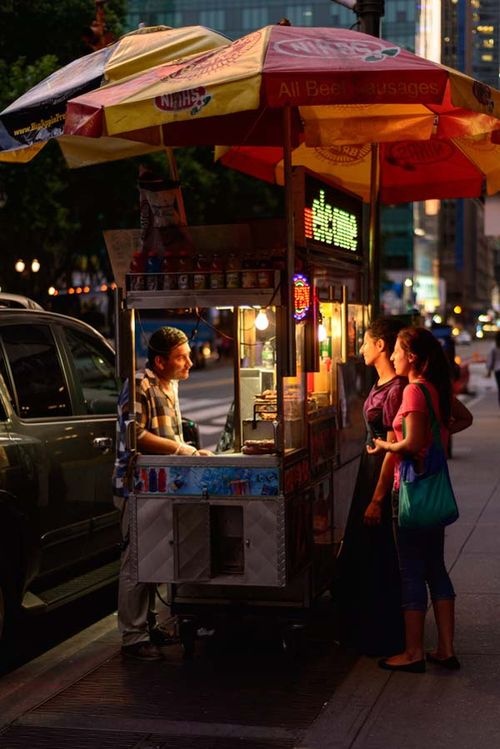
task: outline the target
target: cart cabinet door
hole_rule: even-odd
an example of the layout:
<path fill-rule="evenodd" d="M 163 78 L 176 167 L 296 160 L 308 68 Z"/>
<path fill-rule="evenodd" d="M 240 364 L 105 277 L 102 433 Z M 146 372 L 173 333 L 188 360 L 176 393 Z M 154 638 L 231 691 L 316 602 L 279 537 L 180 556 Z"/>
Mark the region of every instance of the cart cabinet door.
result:
<path fill-rule="evenodd" d="M 130 507 L 131 529 L 130 541 L 132 558 L 136 560 L 137 580 L 141 582 L 163 583 L 172 581 L 174 573 L 174 552 L 172 528 L 172 502 L 158 497 L 136 496 L 129 496 Z"/>
<path fill-rule="evenodd" d="M 286 582 L 286 561 L 284 508 L 283 499 L 263 500 L 249 500 L 245 505 L 245 565 L 244 584 L 264 586 L 283 586 Z"/>
<path fill-rule="evenodd" d="M 173 503 L 173 522 L 175 559 L 175 581 L 201 581 L 210 579 L 210 507 L 208 503 L 184 503 Z"/>

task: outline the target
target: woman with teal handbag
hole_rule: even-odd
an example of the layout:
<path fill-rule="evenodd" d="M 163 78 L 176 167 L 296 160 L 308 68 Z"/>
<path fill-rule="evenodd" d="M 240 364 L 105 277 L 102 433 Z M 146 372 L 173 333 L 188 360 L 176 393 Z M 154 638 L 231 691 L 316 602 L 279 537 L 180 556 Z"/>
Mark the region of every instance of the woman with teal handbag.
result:
<path fill-rule="evenodd" d="M 449 435 L 467 428 L 472 422 L 472 415 L 462 403 L 452 396 L 451 375 L 448 361 L 439 341 L 426 328 L 404 328 L 398 335 L 392 359 L 397 374 L 408 378 L 401 405 L 393 423 L 395 440 L 390 442 L 380 439 L 374 440 L 373 452 L 386 451 L 381 477 L 393 470 L 393 522 L 402 582 L 402 601 L 405 625 L 405 651 L 379 661 L 379 667 L 388 670 L 421 673 L 425 672 L 424 643 L 424 626 L 428 600 L 427 587 L 430 593 L 438 632 L 437 648 L 427 655 L 427 660 L 447 669 L 457 669 L 461 666 L 454 652 L 454 605 L 455 593 L 444 562 L 444 525 L 457 517 L 452 513 L 437 520 L 431 511 L 435 495 L 431 480 L 426 492 L 420 491 L 422 506 L 418 521 L 409 520 L 405 513 L 406 502 L 413 489 L 407 485 L 414 479 L 427 478 L 440 469 L 445 475 L 444 482 L 448 480 L 444 457 Z"/>

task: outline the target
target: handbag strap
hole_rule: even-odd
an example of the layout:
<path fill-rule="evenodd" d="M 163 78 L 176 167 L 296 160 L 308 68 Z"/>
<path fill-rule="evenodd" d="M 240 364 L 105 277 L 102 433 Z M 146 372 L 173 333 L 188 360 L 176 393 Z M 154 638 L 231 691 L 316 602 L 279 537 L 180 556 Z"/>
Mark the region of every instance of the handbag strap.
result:
<path fill-rule="evenodd" d="M 431 397 L 427 387 L 425 385 L 418 383 L 414 383 L 420 388 L 424 395 L 426 400 L 430 415 L 431 419 L 431 428 L 433 436 L 434 441 L 438 446 L 442 447 L 442 443 L 440 429 L 436 416 Z"/>
<path fill-rule="evenodd" d="M 442 448 L 442 444 L 440 428 L 435 413 L 430 394 L 426 386 L 420 383 L 413 383 L 419 387 L 423 393 L 426 401 L 431 419 L 431 428 L 434 442 L 437 446 Z M 403 438 L 406 438 L 405 419 L 403 416 L 402 426 Z"/>

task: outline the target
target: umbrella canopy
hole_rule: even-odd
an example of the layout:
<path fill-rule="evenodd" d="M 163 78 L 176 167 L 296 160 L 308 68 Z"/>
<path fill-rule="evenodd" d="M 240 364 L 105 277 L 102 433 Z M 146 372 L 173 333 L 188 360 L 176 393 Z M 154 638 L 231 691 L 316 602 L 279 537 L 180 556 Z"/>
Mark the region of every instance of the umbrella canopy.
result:
<path fill-rule="evenodd" d="M 122 84 L 107 86 L 69 102 L 65 133 L 98 137 L 110 135 L 182 145 L 215 143 L 277 146 L 283 144 L 282 108 L 290 107 L 292 111 L 292 143 L 318 147 L 347 144 L 472 137 L 500 128 L 500 93 L 459 72 L 419 57 L 389 42 L 354 31 L 332 28 L 309 28 L 277 25 L 263 28 L 215 51 L 137 75 Z"/>
<path fill-rule="evenodd" d="M 201 26 L 193 26 L 174 29 L 164 26 L 142 28 L 123 36 L 115 43 L 78 59 L 61 68 L 29 90 L 0 113 L 0 161 L 26 162 L 35 156 L 49 139 L 62 137 L 66 113 L 66 106 L 69 99 L 108 83 L 118 81 L 171 60 L 193 55 L 229 44 L 230 40 L 221 34 Z M 93 163 L 92 159 L 109 160 L 134 155 L 134 151 L 144 152 L 139 146 L 114 139 L 108 143 L 92 146 L 85 161 Z M 62 139 L 60 146 L 71 162 L 86 144 Z"/>
<path fill-rule="evenodd" d="M 378 156 L 378 198 L 383 204 L 394 204 L 429 199 L 480 197 L 485 193 L 491 195 L 500 190 L 500 146 L 492 142 L 490 133 L 474 138 L 441 139 L 435 138 L 425 141 L 399 141 L 380 144 Z M 292 165 L 303 166 L 329 179 L 343 189 L 357 194 L 366 202 L 370 201 L 371 149 L 368 144 L 354 144 L 313 148 L 301 144 L 291 152 Z M 283 148 L 260 146 L 237 146 L 229 148 L 219 148 L 215 155 L 227 166 L 268 182 L 283 185 L 285 180 L 284 171 Z"/>

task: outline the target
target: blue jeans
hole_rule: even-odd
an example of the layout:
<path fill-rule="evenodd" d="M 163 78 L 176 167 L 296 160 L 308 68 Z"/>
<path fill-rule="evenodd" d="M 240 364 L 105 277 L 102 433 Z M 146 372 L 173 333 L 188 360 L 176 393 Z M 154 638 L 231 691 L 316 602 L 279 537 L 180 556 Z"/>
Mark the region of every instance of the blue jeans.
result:
<path fill-rule="evenodd" d="M 427 585 L 429 589 L 431 601 L 456 598 L 454 589 L 444 563 L 444 528 L 414 529 L 406 529 L 398 527 L 397 516 L 394 520 L 394 531 L 400 569 L 402 589 L 402 610 L 426 611 L 428 604 Z"/>

